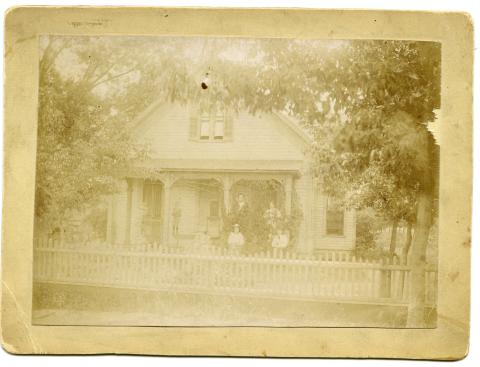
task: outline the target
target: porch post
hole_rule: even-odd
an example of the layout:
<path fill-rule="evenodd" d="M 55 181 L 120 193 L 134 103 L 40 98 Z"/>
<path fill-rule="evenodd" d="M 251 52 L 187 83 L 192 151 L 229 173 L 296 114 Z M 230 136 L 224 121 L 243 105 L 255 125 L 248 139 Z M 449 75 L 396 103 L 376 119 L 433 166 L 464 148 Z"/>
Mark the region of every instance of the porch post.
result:
<path fill-rule="evenodd" d="M 134 244 L 138 244 L 141 239 L 142 235 L 141 227 L 142 223 L 142 201 L 143 183 L 142 179 L 136 178 L 132 180 L 132 194 L 131 217 L 131 229 L 130 242 Z"/>
<path fill-rule="evenodd" d="M 292 204 L 292 198 L 293 182 L 293 178 L 290 176 L 288 176 L 285 181 L 285 209 L 286 215 L 290 215 L 291 214 Z"/>
<path fill-rule="evenodd" d="M 166 244 L 170 243 L 171 233 L 170 219 L 171 215 L 171 188 L 173 181 L 172 177 L 169 174 L 163 181 L 164 190 L 163 211 L 163 228 L 162 232 L 163 243 Z"/>
<path fill-rule="evenodd" d="M 132 180 L 128 178 L 127 179 L 127 204 L 126 213 L 125 232 L 124 244 L 127 245 L 131 244 L 130 243 L 131 237 L 131 230 L 132 208 L 132 191 L 133 189 L 132 184 Z"/>
<path fill-rule="evenodd" d="M 108 244 L 113 244 L 114 242 L 114 194 L 113 194 L 109 196 L 108 204 L 107 225 L 107 227 L 106 240 Z"/>
<path fill-rule="evenodd" d="M 228 175 L 224 178 L 223 183 L 223 190 L 225 211 L 227 215 L 230 213 L 230 209 L 231 205 L 230 200 L 230 195 L 231 191 L 232 181 L 231 177 Z"/>

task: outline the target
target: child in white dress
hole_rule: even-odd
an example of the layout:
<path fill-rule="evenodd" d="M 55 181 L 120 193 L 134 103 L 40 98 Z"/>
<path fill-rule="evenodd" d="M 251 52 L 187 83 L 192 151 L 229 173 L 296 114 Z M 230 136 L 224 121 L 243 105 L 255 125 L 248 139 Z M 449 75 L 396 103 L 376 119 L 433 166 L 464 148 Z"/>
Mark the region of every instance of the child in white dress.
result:
<path fill-rule="evenodd" d="M 227 243 L 228 243 L 229 248 L 233 250 L 238 251 L 242 248 L 245 242 L 244 236 L 243 235 L 240 231 L 240 226 L 236 223 L 233 227 L 233 231 L 229 234 Z"/>

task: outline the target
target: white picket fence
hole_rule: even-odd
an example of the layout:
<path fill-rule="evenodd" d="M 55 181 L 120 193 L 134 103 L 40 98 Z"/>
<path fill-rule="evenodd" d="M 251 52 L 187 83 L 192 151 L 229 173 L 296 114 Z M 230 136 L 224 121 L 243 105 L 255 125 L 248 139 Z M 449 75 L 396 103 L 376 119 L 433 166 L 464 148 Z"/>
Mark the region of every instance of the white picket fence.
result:
<path fill-rule="evenodd" d="M 215 247 L 190 248 L 145 246 L 141 248 L 137 246 L 129 248 L 104 245 L 60 246 L 50 241 L 38 241 L 34 251 L 34 281 L 179 292 L 185 292 L 278 298 L 381 304 L 408 304 L 410 268 L 396 259 L 389 264 L 379 261 L 357 259 L 349 253 L 328 251 L 312 256 L 304 256 L 291 252 L 273 251 L 247 255 L 232 252 L 227 249 Z M 433 267 L 426 267 L 426 304 L 436 305 L 437 273 Z"/>

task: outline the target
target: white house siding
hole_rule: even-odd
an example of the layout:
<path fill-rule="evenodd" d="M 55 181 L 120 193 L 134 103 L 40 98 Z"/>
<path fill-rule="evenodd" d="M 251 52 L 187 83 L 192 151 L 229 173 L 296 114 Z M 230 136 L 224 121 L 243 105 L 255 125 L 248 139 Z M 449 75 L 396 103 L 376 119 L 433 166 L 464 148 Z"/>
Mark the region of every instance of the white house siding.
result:
<path fill-rule="evenodd" d="M 153 157 L 165 160 L 170 159 L 237 160 L 304 160 L 303 150 L 306 145 L 283 123 L 278 121 L 277 117 L 270 115 L 254 116 L 242 111 L 238 116 L 234 115 L 233 138 L 229 141 L 196 141 L 190 139 L 190 115 L 187 107 L 175 104 L 165 108 L 161 107 L 147 116 L 145 120 L 139 124 L 137 132 L 138 136 L 152 147 Z"/>

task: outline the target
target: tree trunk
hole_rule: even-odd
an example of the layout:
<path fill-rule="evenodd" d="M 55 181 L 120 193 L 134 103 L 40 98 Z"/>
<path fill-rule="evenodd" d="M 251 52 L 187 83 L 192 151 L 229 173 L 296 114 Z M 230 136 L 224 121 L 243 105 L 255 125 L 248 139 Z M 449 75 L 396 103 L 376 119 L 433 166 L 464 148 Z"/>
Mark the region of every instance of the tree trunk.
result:
<path fill-rule="evenodd" d="M 397 239 L 398 221 L 397 219 L 394 219 L 392 223 L 391 232 L 391 236 L 389 248 L 389 255 L 386 264 L 393 264 L 393 260 L 395 255 L 396 245 Z M 383 274 L 382 279 L 383 279 L 382 290 L 382 296 L 388 299 L 391 295 L 391 283 L 392 273 L 390 269 L 386 269 L 381 273 Z"/>
<path fill-rule="evenodd" d="M 407 265 L 408 263 L 408 255 L 411 247 L 412 241 L 412 223 L 409 222 L 407 225 L 406 241 L 405 242 L 402 253 L 402 257 L 404 265 Z"/>
<path fill-rule="evenodd" d="M 392 225 L 391 239 L 390 241 L 389 252 L 390 260 L 392 260 L 395 255 L 396 248 L 397 232 L 398 224 L 398 220 L 396 219 L 394 219 Z"/>
<path fill-rule="evenodd" d="M 412 240 L 412 223 L 408 221 L 407 225 L 407 229 L 406 238 L 403 249 L 402 250 L 402 263 L 403 265 L 407 265 L 409 264 L 408 257 L 411 246 Z M 401 274 L 402 296 L 403 297 L 405 290 L 409 288 L 406 287 L 406 282 L 407 278 L 406 275 L 406 271 L 402 271 Z"/>
<path fill-rule="evenodd" d="M 407 322 L 407 327 L 411 327 L 420 328 L 425 327 L 425 281 L 426 251 L 431 221 L 433 200 L 432 193 L 427 190 L 421 190 L 418 195 L 416 215 L 416 224 L 413 238 L 412 251 L 410 259 L 410 288 L 408 313 Z"/>

